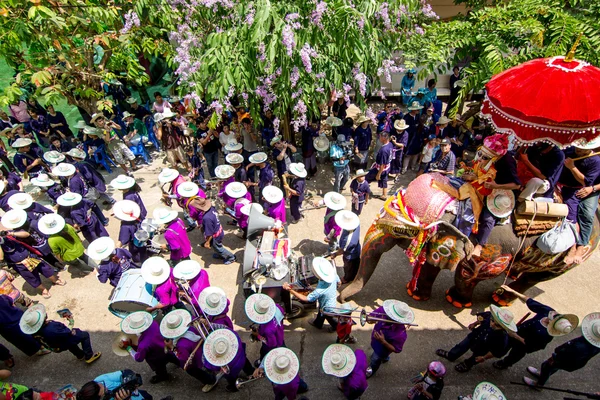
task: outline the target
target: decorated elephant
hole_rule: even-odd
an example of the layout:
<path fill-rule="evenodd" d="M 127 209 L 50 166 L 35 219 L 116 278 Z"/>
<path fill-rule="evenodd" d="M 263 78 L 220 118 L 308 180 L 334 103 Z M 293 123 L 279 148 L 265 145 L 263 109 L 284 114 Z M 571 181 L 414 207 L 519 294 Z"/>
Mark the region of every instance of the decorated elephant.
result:
<path fill-rule="evenodd" d="M 412 181 L 404 191 L 399 191 L 386 201 L 379 216 L 373 223 L 365 235 L 359 271 L 355 279 L 341 291 L 340 300 L 344 301 L 359 292 L 371 277 L 382 255 L 397 245 L 404 249 L 413 267 L 413 277 L 407 285 L 407 293 L 416 300 L 429 300 L 434 281 L 443 268 L 454 272 L 454 286 L 446 291 L 446 299 L 457 307 L 470 307 L 474 288 L 480 281 L 494 278 L 506 273 L 513 281 L 508 285 L 521 294 L 539 282 L 557 277 L 577 265 L 563 263 L 566 252 L 552 255 L 544 253 L 535 246 L 538 236 L 527 236 L 525 240 L 515 234 L 512 223 L 495 226 L 480 256 L 471 256 L 474 246 L 468 238 L 451 224 L 460 212 L 454 199 L 443 191 L 436 188 L 435 182 L 447 182 L 448 178 L 438 174 L 424 174 Z M 599 212 L 597 213 L 589 246 L 583 260 L 588 258 L 598 245 L 600 238 Z M 499 288 L 493 295 L 494 301 L 501 305 L 509 305 L 515 297 Z"/>

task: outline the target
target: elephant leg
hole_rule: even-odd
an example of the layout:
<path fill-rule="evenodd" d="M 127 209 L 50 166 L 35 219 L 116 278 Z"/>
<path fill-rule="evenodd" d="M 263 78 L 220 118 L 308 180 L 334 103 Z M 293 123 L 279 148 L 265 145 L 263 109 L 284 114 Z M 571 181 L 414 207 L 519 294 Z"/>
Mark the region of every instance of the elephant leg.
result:
<path fill-rule="evenodd" d="M 478 281 L 464 279 L 465 271 L 465 263 L 461 262 L 457 268 L 455 275 L 455 285 L 446 291 L 446 300 L 454 306 L 458 308 L 468 307 L 472 307 L 472 297 L 474 289 Z"/>
<path fill-rule="evenodd" d="M 347 286 L 343 289 L 340 295 L 340 302 L 344 303 L 347 299 L 361 291 L 364 286 L 369 280 L 375 270 L 382 255 L 398 244 L 400 240 L 392 235 L 383 231 L 376 223 L 373 223 L 365 236 L 364 243 L 362 248 L 360 264 L 358 272 L 354 280 Z"/>
<path fill-rule="evenodd" d="M 440 268 L 429 264 L 426 261 L 421 268 L 421 270 L 417 279 L 415 290 L 411 290 L 411 286 L 412 281 L 407 284 L 407 292 L 409 296 L 418 301 L 425 301 L 429 299 L 431 295 L 432 287 L 440 271 Z"/>

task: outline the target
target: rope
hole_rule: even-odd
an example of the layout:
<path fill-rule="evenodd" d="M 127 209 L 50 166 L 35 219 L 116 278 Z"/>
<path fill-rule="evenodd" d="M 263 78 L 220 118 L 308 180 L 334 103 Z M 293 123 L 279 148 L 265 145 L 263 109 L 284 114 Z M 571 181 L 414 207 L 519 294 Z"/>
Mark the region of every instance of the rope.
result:
<path fill-rule="evenodd" d="M 521 250 L 521 249 L 524 244 L 524 243 L 527 238 L 528 233 L 534 221 L 535 217 L 537 213 L 537 202 L 534 201 L 534 212 L 523 237 L 519 242 L 520 242 L 518 247 L 517 250 L 512 258 L 511 262 L 508 269 L 504 280 L 502 285 L 505 285 L 508 279 L 511 270 L 517 255 Z"/>

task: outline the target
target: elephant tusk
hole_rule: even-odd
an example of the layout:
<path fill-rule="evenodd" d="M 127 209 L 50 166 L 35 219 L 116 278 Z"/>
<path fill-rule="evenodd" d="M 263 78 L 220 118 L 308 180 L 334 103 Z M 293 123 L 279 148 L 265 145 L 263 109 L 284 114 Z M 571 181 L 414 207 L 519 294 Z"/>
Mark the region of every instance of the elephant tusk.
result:
<path fill-rule="evenodd" d="M 405 224 L 413 227 L 420 228 L 420 224 L 410 221 L 398 215 L 396 215 L 396 219 Z"/>

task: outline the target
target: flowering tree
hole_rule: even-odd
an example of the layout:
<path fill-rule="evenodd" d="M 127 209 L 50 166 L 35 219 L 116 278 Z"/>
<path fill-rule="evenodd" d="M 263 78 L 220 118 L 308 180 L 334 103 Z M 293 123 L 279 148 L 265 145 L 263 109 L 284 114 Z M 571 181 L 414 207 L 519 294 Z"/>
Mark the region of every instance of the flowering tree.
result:
<path fill-rule="evenodd" d="M 148 77 L 140 60 L 144 58 L 162 57 L 170 62 L 173 49 L 168 42 L 166 36 L 174 16 L 170 7 L 161 5 L 152 0 L 130 0 L 119 6 L 112 0 L 99 2 L 92 0 L 0 0 L 0 54 L 15 71 L 15 79 L 0 96 L 0 105 L 6 105 L 22 95 L 21 88 L 30 84 L 38 95 L 43 95 L 48 103 L 53 103 L 63 96 L 69 103 L 80 107 L 89 113 L 112 106 L 110 101 L 100 101 L 103 97 L 101 82 L 111 80 L 118 76 L 129 85 L 142 86 L 148 82 Z"/>
<path fill-rule="evenodd" d="M 345 95 L 348 102 L 351 89 L 355 89 L 357 102 L 362 105 L 366 96 L 379 90 L 379 76 L 391 81 L 391 73 L 402 71 L 404 66 L 402 60 L 392 57 L 412 35 L 423 33 L 421 25 L 437 17 L 425 1 L 413 0 L 390 1 L 370 0 L 336 0 L 332 1 L 306 0 L 273 1 L 263 0 L 167 0 L 178 12 L 182 20 L 169 39 L 176 44 L 175 60 L 183 94 L 191 90 L 191 96 L 197 100 L 204 98 L 212 101 L 211 107 L 218 115 L 235 95 L 249 107 L 254 118 L 259 120 L 262 110 L 270 109 L 278 116 L 284 118 L 282 125 L 286 138 L 290 139 L 289 124 L 296 132 L 313 116 L 320 115 L 319 106 L 328 102 L 334 90 Z"/>

